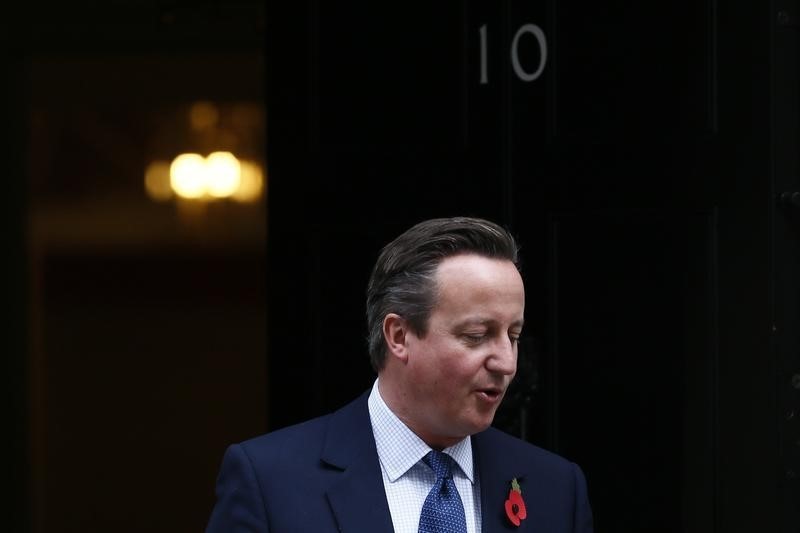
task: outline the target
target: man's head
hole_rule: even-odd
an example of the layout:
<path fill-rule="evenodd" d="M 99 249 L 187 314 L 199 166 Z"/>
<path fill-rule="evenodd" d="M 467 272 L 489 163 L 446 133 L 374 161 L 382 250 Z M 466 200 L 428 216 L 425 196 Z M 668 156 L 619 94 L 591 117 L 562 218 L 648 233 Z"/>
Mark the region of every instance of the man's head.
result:
<path fill-rule="evenodd" d="M 447 257 L 464 254 L 473 254 L 485 257 L 510 261 L 518 268 L 519 264 L 517 243 L 510 233 L 493 222 L 478 218 L 454 217 L 427 220 L 417 224 L 399 236 L 383 248 L 377 260 L 368 283 L 366 308 L 367 314 L 369 356 L 374 370 L 378 373 L 383 367 L 387 348 L 383 334 L 383 319 L 389 313 L 395 313 L 405 318 L 418 334 L 425 336 L 429 316 L 436 303 L 436 285 L 435 274 L 438 266 Z"/>
<path fill-rule="evenodd" d="M 380 391 L 385 401 L 401 420 L 432 447 L 443 448 L 488 427 L 516 370 L 517 342 L 523 325 L 524 289 L 517 267 L 517 246 L 510 234 L 490 221 L 467 218 L 428 220 L 413 227 L 384 248 L 375 267 L 368 289 L 368 318 L 370 326 L 370 350 L 373 363 L 380 376 Z"/>

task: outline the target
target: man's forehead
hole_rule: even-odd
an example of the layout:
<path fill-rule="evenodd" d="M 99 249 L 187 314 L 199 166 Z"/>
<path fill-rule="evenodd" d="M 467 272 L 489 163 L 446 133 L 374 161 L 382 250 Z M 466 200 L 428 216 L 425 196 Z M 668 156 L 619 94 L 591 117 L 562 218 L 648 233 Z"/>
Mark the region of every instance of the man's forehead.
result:
<path fill-rule="evenodd" d="M 445 271 L 462 269 L 466 270 L 470 270 L 487 268 L 491 265 L 506 265 L 517 271 L 516 265 L 509 259 L 497 257 L 491 257 L 476 253 L 466 252 L 445 257 L 439 263 L 436 268 L 437 273 Z"/>

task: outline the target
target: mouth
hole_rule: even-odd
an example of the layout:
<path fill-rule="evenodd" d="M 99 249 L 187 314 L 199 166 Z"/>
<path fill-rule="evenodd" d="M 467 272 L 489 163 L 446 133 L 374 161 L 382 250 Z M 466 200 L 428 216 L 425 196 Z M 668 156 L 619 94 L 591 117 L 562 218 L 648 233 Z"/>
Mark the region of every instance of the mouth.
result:
<path fill-rule="evenodd" d="M 496 387 L 487 387 L 483 388 L 477 389 L 477 393 L 479 397 L 485 401 L 492 403 L 498 402 L 502 399 L 504 392 L 502 388 Z"/>

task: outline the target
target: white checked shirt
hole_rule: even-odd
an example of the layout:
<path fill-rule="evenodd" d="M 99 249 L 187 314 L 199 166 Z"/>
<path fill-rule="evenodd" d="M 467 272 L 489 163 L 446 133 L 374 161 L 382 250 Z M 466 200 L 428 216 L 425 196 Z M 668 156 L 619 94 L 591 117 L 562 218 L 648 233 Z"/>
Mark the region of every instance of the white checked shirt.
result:
<path fill-rule="evenodd" d="M 368 401 L 368 407 L 385 489 L 395 533 L 418 533 L 419 519 L 423 504 L 435 481 L 435 476 L 432 470 L 420 460 L 432 449 L 406 426 L 386 405 L 379 392 L 376 379 Z M 462 501 L 465 512 L 467 533 L 480 533 L 481 515 L 478 478 L 473 468 L 471 440 L 467 437 L 455 445 L 447 448 L 442 451 L 452 457 L 459 467 L 453 470 L 453 479 Z"/>

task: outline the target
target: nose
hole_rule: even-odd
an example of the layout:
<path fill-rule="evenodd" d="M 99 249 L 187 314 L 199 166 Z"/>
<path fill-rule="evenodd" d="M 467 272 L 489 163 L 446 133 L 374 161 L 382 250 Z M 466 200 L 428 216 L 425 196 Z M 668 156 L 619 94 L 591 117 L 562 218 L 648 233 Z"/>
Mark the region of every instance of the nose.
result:
<path fill-rule="evenodd" d="M 504 337 L 497 340 L 492 346 L 492 351 L 486 361 L 486 367 L 490 372 L 502 375 L 512 376 L 516 373 L 517 357 L 517 342 L 508 337 Z"/>

